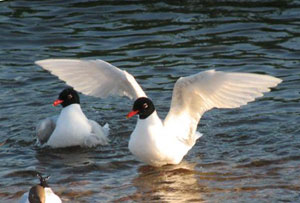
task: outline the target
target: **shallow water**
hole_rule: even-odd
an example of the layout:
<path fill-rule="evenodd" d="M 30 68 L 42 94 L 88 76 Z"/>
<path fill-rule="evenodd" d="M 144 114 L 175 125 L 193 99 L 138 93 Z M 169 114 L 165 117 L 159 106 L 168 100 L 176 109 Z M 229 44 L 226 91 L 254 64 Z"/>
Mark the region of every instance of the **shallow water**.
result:
<path fill-rule="evenodd" d="M 300 112 L 299 104 L 300 70 L 299 66 L 300 56 L 300 1 L 267 0 L 263 1 L 158 1 L 72 1 L 0 1 L 0 180 L 0 202 L 14 202 L 38 180 L 35 176 L 36 171 L 52 176 L 49 182 L 55 192 L 61 196 L 64 201 L 77 202 L 152 202 L 181 202 L 185 201 L 226 202 L 268 202 L 277 201 L 296 202 L 300 201 L 300 138 L 299 134 Z M 200 122 L 198 129 L 203 135 L 180 165 L 157 168 L 149 167 L 138 161 L 131 155 L 127 148 L 130 133 L 135 125 L 136 119 L 127 120 L 125 116 L 131 108 L 132 102 L 124 98 L 115 98 L 99 99 L 81 95 L 82 108 L 88 117 L 102 124 L 108 122 L 111 127 L 111 146 L 84 149 L 80 148 L 58 149 L 41 149 L 35 145 L 34 128 L 40 119 L 60 113 L 60 108 L 52 108 L 51 103 L 66 85 L 34 64 L 35 59 L 66 58 L 103 59 L 133 74 L 149 96 L 153 99 L 161 117 L 165 117 L 169 107 L 174 83 L 181 76 L 185 76 L 209 69 L 228 71 L 252 72 L 277 76 L 285 81 L 263 97 L 239 109 L 220 110 L 216 109 L 206 113 Z"/>

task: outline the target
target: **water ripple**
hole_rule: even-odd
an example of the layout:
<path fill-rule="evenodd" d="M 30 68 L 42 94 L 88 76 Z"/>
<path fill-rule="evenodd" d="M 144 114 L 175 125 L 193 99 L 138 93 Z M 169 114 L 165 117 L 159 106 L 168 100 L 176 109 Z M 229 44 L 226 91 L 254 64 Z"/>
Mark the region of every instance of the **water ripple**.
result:
<path fill-rule="evenodd" d="M 49 183 L 65 202 L 203 202 L 232 202 L 236 201 L 253 202 L 299 201 L 299 151 L 300 147 L 299 130 L 300 73 L 299 64 L 299 17 L 300 5 L 298 0 L 284 1 L 277 0 L 263 1 L 229 1 L 225 0 L 207 1 L 188 0 L 183 2 L 167 1 L 83 1 L 76 0 L 63 1 L 0 1 L 0 87 L 0 157 L 2 161 L 0 165 L 0 202 L 15 201 L 33 185 L 38 183 L 35 173 L 40 172 L 52 176 Z M 180 165 L 155 168 L 143 165 L 133 157 L 127 148 L 130 133 L 135 125 L 135 120 L 128 120 L 124 117 L 132 107 L 132 102 L 121 98 L 98 99 L 81 95 L 82 108 L 88 117 L 102 124 L 109 123 L 111 127 L 111 145 L 104 147 L 100 146 L 88 149 L 72 148 L 56 150 L 38 147 L 35 142 L 34 127 L 39 120 L 59 113 L 60 109 L 51 107 L 52 103 L 65 84 L 53 76 L 34 65 L 33 61 L 48 58 L 67 58 L 101 59 L 106 60 L 134 75 L 150 97 L 154 100 L 160 116 L 165 116 L 169 108 L 173 86 L 179 77 L 193 74 L 203 70 L 211 69 L 269 74 L 282 78 L 283 82 L 264 97 L 239 109 L 213 110 L 204 114 L 198 129 L 204 136 L 199 140 Z"/>

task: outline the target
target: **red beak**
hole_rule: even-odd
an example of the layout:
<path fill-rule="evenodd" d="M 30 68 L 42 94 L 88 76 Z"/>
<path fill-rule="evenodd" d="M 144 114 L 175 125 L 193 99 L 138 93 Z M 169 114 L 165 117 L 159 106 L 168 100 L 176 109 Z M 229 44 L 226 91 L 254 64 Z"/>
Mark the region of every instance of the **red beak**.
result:
<path fill-rule="evenodd" d="M 137 111 L 132 111 L 127 114 L 126 118 L 130 118 L 135 115 L 139 113 L 138 109 Z"/>
<path fill-rule="evenodd" d="M 53 102 L 53 106 L 56 106 L 64 102 L 65 101 L 61 100 L 58 99 Z"/>

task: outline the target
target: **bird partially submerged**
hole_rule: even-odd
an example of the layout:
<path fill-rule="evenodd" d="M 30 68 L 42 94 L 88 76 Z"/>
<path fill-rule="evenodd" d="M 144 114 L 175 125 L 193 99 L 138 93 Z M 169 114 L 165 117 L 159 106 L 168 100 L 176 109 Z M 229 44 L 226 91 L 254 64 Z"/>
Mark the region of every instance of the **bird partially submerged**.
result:
<path fill-rule="evenodd" d="M 53 106 L 61 105 L 63 107 L 59 116 L 55 116 L 47 118 L 43 120 L 37 125 L 36 132 L 38 140 L 41 144 L 44 144 L 53 148 L 57 148 L 75 146 L 92 147 L 98 145 L 107 145 L 109 140 L 108 139 L 109 128 L 108 124 L 104 125 L 103 127 L 93 120 L 88 119 L 82 111 L 80 104 L 80 99 L 78 93 L 72 88 L 65 88 L 59 95 L 58 99 L 53 102 Z"/>

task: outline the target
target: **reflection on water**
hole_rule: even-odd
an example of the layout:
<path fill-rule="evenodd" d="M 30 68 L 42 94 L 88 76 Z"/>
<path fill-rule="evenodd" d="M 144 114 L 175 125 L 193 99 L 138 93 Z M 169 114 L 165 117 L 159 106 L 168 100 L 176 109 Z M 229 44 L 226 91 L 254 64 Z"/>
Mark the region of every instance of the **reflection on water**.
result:
<path fill-rule="evenodd" d="M 198 185 L 194 169 L 194 165 L 191 164 L 185 161 L 182 162 L 182 163 L 176 166 L 168 165 L 161 168 L 156 168 L 148 166 L 143 166 L 138 169 L 138 177 L 133 179 L 132 184 L 136 189 L 136 193 L 133 194 L 126 198 L 137 201 L 169 201 L 173 202 L 200 201 L 202 200 L 200 191 L 202 186 Z"/>
<path fill-rule="evenodd" d="M 225 0 L 205 1 L 190 0 L 177 2 L 173 1 L 94 1 L 80 0 L 58 1 L 0 1 L 0 187 L 0 202 L 14 202 L 37 181 L 35 174 L 38 171 L 51 176 L 49 183 L 65 202 L 109 202 L 113 201 L 138 202 L 180 202 L 184 201 L 229 202 L 278 202 L 282 201 L 299 202 L 300 179 L 299 158 L 300 140 L 299 136 L 300 108 L 299 29 L 300 4 L 298 0 L 229 1 Z M 179 77 L 194 74 L 200 71 L 214 68 L 218 70 L 252 72 L 272 75 L 283 79 L 283 83 L 255 102 L 239 109 L 227 110 L 213 110 L 205 114 L 201 120 L 198 129 L 203 135 L 179 166 L 167 166 L 160 168 L 148 167 L 137 161 L 130 153 L 127 148 L 129 136 L 135 126 L 136 120 L 128 120 L 124 117 L 132 109 L 132 102 L 123 98 L 98 99 L 81 95 L 81 105 L 85 114 L 102 125 L 108 122 L 111 128 L 111 145 L 85 149 L 79 148 L 57 149 L 41 149 L 35 145 L 34 127 L 41 119 L 58 114 L 61 109 L 51 107 L 52 101 L 57 98 L 57 94 L 65 87 L 64 83 L 35 65 L 33 61 L 49 58 L 64 58 L 104 59 L 134 75 L 147 93 L 154 101 L 161 119 L 168 112 L 174 83 Z"/>
<path fill-rule="evenodd" d="M 37 149 L 36 156 L 35 156 L 38 163 L 41 167 L 46 166 L 50 163 L 54 163 L 59 166 L 73 167 L 77 167 L 90 164 L 93 163 L 92 159 L 90 158 L 91 154 L 89 150 L 78 147 L 68 147 L 70 148 L 56 149 L 46 149 L 48 148 L 41 149 Z"/>

